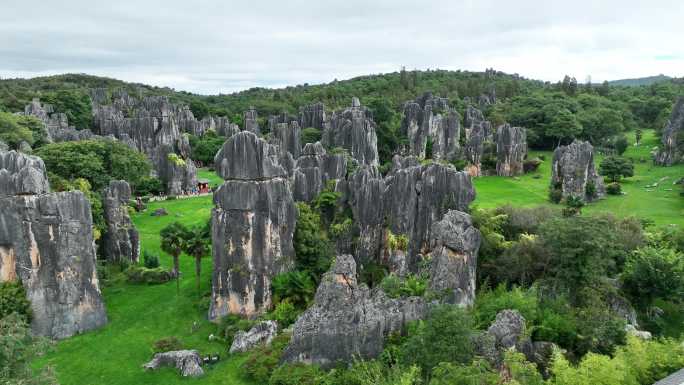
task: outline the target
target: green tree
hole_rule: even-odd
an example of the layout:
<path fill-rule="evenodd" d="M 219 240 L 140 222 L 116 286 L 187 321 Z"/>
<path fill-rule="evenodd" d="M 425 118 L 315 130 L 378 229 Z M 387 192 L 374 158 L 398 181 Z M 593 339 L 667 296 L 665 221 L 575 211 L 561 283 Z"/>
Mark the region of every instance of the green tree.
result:
<path fill-rule="evenodd" d="M 209 107 L 205 102 L 197 100 L 193 100 L 190 104 L 189 107 L 193 114 L 196 119 L 200 120 L 209 115 Z"/>
<path fill-rule="evenodd" d="M 177 293 L 179 293 L 179 277 L 180 273 L 179 268 L 179 257 L 183 250 L 184 243 L 187 237 L 188 229 L 181 222 L 173 222 L 162 229 L 160 233 L 161 243 L 161 249 L 173 257 L 173 272 L 175 276 L 177 285 Z"/>
<path fill-rule="evenodd" d="M 195 259 L 195 265 L 196 281 L 198 294 L 201 298 L 201 262 L 203 257 L 209 254 L 211 242 L 211 230 L 210 225 L 208 222 L 206 225 L 193 227 L 185 231 L 182 247 L 184 252 Z"/>
<path fill-rule="evenodd" d="M 42 123 L 31 117 L 22 117 L 10 113 L 0 112 L 0 141 L 5 142 L 11 149 L 17 149 L 20 143 L 24 141 L 31 145 L 35 144 L 35 134 L 32 128 L 35 124 L 39 124 L 42 128 Z"/>
<path fill-rule="evenodd" d="M 622 275 L 623 287 L 634 303 L 639 305 L 643 309 L 651 305 L 655 299 L 660 298 L 667 300 L 684 301 L 684 254 L 671 249 L 660 249 L 652 247 L 644 247 L 633 252 L 627 260 L 624 271 Z"/>
<path fill-rule="evenodd" d="M 558 143 L 557 145 L 560 146 L 562 139 L 572 139 L 576 137 L 581 133 L 582 127 L 574 114 L 566 109 L 560 109 L 547 126 L 546 130 L 546 134 L 551 137 L 556 138 Z"/>
<path fill-rule="evenodd" d="M 91 127 L 92 123 L 92 103 L 90 97 L 85 91 L 77 90 L 67 90 L 63 89 L 54 93 L 48 94 L 42 97 L 43 101 L 53 105 L 55 112 L 61 112 L 66 114 L 70 125 L 74 126 L 78 129 L 87 129 Z"/>
<path fill-rule="evenodd" d="M 200 137 L 190 136 L 190 142 L 192 155 L 192 159 L 199 161 L 205 164 L 213 164 L 214 158 L 217 153 L 223 145 L 226 138 L 218 136 L 215 132 L 209 131 Z"/>
<path fill-rule="evenodd" d="M 321 130 L 312 127 L 308 127 L 301 130 L 301 142 L 302 146 L 308 143 L 314 143 L 321 140 L 322 135 Z"/>
<path fill-rule="evenodd" d="M 599 173 L 604 176 L 609 178 L 613 182 L 617 182 L 623 177 L 630 177 L 634 175 L 634 166 L 632 162 L 625 158 L 614 156 L 610 156 L 605 158 L 601 161 L 599 169 Z"/>
<path fill-rule="evenodd" d="M 432 369 L 429 385 L 497 385 L 501 383 L 499 375 L 494 372 L 486 361 L 481 359 L 477 359 L 468 365 L 445 362 L 440 363 Z"/>
<path fill-rule="evenodd" d="M 332 251 L 330 243 L 323 228 L 320 215 L 305 203 L 297 203 L 299 213 L 293 240 L 295 252 L 295 265 L 298 270 L 304 270 L 310 273 L 317 283 L 324 272 L 325 273 L 329 267 L 332 259 Z"/>

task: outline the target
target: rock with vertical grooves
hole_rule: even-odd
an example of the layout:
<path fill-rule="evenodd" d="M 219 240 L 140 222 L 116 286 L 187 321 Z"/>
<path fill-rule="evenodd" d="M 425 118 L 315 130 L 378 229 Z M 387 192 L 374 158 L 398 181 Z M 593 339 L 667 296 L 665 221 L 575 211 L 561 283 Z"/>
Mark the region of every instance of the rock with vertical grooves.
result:
<path fill-rule="evenodd" d="M 204 371 L 201 366 L 202 360 L 199 354 L 196 350 L 182 350 L 178 351 L 172 351 L 156 353 L 151 361 L 142 366 L 147 370 L 156 370 L 162 367 L 174 367 L 179 370 L 180 375 L 184 377 L 198 377 L 203 375 Z"/>
<path fill-rule="evenodd" d="M 3 189 L 0 194 L 0 282 L 21 280 L 30 302 L 33 316 L 31 325 L 33 333 L 58 339 L 67 337 L 103 326 L 107 321 L 104 304 L 102 300 L 97 276 L 92 229 L 92 217 L 88 201 L 81 191 L 49 193 L 43 162 L 38 158 L 12 152 L 0 152 L 0 179 L 8 178 L 23 188 L 15 189 Z"/>
<path fill-rule="evenodd" d="M 662 133 L 661 148 L 655 153 L 654 160 L 657 165 L 669 166 L 684 161 L 684 97 L 680 97 L 673 107 L 671 117 Z"/>
<path fill-rule="evenodd" d="M 127 205 L 131 197 L 131 190 L 129 184 L 123 180 L 115 180 L 110 182 L 109 186 L 104 190 L 103 195 L 104 216 L 107 227 L 107 231 L 103 236 L 103 248 L 105 256 L 109 262 L 138 262 L 140 245 L 139 242 L 139 235 L 130 218 Z"/>
<path fill-rule="evenodd" d="M 330 270 L 324 275 L 315 295 L 314 304 L 302 314 L 294 324 L 292 338 L 282 357 L 283 362 L 301 362 L 320 365 L 325 368 L 333 367 L 340 362 L 350 363 L 354 358 L 367 359 L 375 358 L 382 352 L 385 338 L 391 333 L 402 329 L 407 323 L 424 317 L 427 311 L 427 305 L 421 297 L 394 299 L 389 298 L 380 290 L 370 291 L 366 285 L 357 282 L 356 264 L 352 255 L 339 255 Z"/>
<path fill-rule="evenodd" d="M 355 224 L 358 228 L 359 237 L 356 241 L 355 257 L 362 262 L 375 261 L 380 253 L 381 242 L 384 236 L 385 212 L 384 207 L 385 203 L 384 196 L 386 188 L 385 181 L 376 166 L 361 165 L 357 171 L 351 175 L 348 181 L 348 201 L 352 211 Z"/>
<path fill-rule="evenodd" d="M 325 127 L 322 137 L 322 144 L 328 148 L 340 147 L 348 150 L 353 158 L 357 159 L 359 163 L 373 165 L 378 165 L 378 153 L 377 146 L 376 125 L 373 120 L 371 110 L 361 106 L 358 98 L 353 98 L 352 102 L 352 106 L 342 111 L 336 111 L 331 117 L 329 126 Z"/>
<path fill-rule="evenodd" d="M 291 121 L 288 123 L 283 122 L 281 123 L 274 123 L 273 128 L 270 130 L 273 143 L 278 145 L 281 151 L 289 152 L 295 159 L 299 157 L 301 152 L 301 130 L 298 121 Z"/>
<path fill-rule="evenodd" d="M 240 331 L 235 334 L 233 341 L 229 350 L 230 353 L 239 353 L 248 351 L 256 347 L 270 344 L 277 334 L 278 326 L 276 321 L 269 320 L 258 323 L 248 331 Z"/>
<path fill-rule="evenodd" d="M 325 105 L 320 102 L 315 103 L 301 107 L 299 111 L 299 124 L 302 129 L 307 128 L 316 128 L 320 130 L 323 130 L 328 122 L 325 110 Z"/>
<path fill-rule="evenodd" d="M 498 176 L 515 176 L 523 174 L 523 162 L 527 152 L 526 133 L 525 128 L 515 127 L 511 127 L 508 123 L 498 127 L 496 136 L 497 152 L 497 164 L 496 168 Z"/>
<path fill-rule="evenodd" d="M 292 242 L 297 213 L 285 170 L 278 164 L 277 150 L 251 132 L 244 131 L 228 139 L 215 158 L 217 174 L 227 180 L 214 194 L 215 207 L 212 212 L 213 275 L 212 280 L 212 298 L 209 311 L 209 319 L 215 319 L 231 313 L 251 317 L 259 315 L 271 305 L 271 278 L 277 274 L 287 271 L 292 268 L 294 251 Z"/>
<path fill-rule="evenodd" d="M 460 115 L 450 107 L 447 98 L 434 97 L 431 92 L 427 92 L 413 101 L 405 102 L 404 111 L 401 127 L 403 133 L 409 138 L 409 154 L 423 158 L 429 155 L 434 159 L 442 159 L 453 160 L 458 156 L 459 150 L 460 122 Z M 432 154 L 426 154 L 426 148 L 428 140 L 432 141 Z"/>
<path fill-rule="evenodd" d="M 258 115 L 255 107 L 252 106 L 246 111 L 243 114 L 244 130 L 254 133 L 258 135 L 261 133 L 258 121 Z"/>
<path fill-rule="evenodd" d="M 593 146 L 588 142 L 575 140 L 571 145 L 558 147 L 554 152 L 552 167 L 552 188 L 561 190 L 563 199 L 571 196 L 588 201 L 594 200 L 600 198 L 605 194 L 605 190 L 602 177 L 598 175 L 595 169 L 593 154 Z M 586 187 L 593 184 L 593 188 Z"/>
<path fill-rule="evenodd" d="M 329 180 L 336 183 L 345 179 L 347 168 L 347 160 L 344 154 L 328 154 L 319 141 L 315 143 L 308 143 L 305 145 L 301 156 L 297 159 L 294 171 L 293 186 L 293 195 L 295 200 L 309 202 L 313 201 L 327 185 Z"/>
<path fill-rule="evenodd" d="M 431 251 L 430 288 L 435 292 L 448 294 L 444 298 L 445 302 L 462 306 L 472 306 L 475 300 L 476 288 L 476 274 L 477 256 L 481 239 L 480 232 L 474 227 L 470 216 L 462 211 L 450 210 L 444 216 L 442 220 L 436 222 L 432 225 L 431 238 Z"/>

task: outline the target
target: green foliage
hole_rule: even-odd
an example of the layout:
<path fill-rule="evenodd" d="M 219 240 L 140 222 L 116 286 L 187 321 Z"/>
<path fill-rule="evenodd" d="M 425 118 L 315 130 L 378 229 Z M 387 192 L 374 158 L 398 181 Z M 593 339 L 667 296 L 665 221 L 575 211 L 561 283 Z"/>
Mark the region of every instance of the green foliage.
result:
<path fill-rule="evenodd" d="M 298 270 L 304 270 L 309 272 L 314 278 L 317 283 L 323 274 L 329 268 L 332 257 L 332 249 L 326 233 L 322 229 L 322 225 L 320 215 L 305 203 L 300 203 L 297 203 L 299 213 L 294 235 L 295 265 Z"/>
<path fill-rule="evenodd" d="M 610 195 L 621 195 L 622 191 L 621 186 L 618 182 L 611 182 L 606 185 L 606 193 Z"/>
<path fill-rule="evenodd" d="M 194 101 L 190 102 L 189 107 L 194 117 L 198 120 L 200 120 L 206 117 L 210 114 L 209 110 L 209 106 L 204 102 L 200 100 L 192 100 Z"/>
<path fill-rule="evenodd" d="M 308 143 L 314 143 L 320 141 L 322 137 L 322 133 L 319 129 L 311 127 L 306 128 L 302 129 L 300 138 L 302 146 Z"/>
<path fill-rule="evenodd" d="M 20 143 L 25 140 L 30 146 L 41 145 L 46 141 L 46 132 L 43 123 L 34 117 L 17 115 L 0 111 L 0 141 L 5 143 L 12 149 L 18 149 Z"/>
<path fill-rule="evenodd" d="M 387 268 L 380 263 L 373 261 L 367 261 L 362 264 L 359 268 L 358 277 L 361 282 L 365 283 L 368 287 L 373 288 L 383 280 L 387 274 Z"/>
<path fill-rule="evenodd" d="M 504 358 L 504 365 L 508 370 L 510 378 L 510 383 L 514 384 L 529 385 L 544 385 L 544 381 L 535 364 L 526 361 L 525 355 L 514 350 L 505 351 Z"/>
<path fill-rule="evenodd" d="M 168 161 L 169 161 L 175 165 L 178 166 L 182 167 L 186 165 L 186 161 L 181 157 L 177 154 L 173 153 L 168 153 L 167 156 Z"/>
<path fill-rule="evenodd" d="M 210 131 L 199 137 L 191 135 L 189 140 L 191 148 L 191 158 L 201 162 L 204 164 L 213 164 L 215 156 L 225 142 L 226 138 L 218 136 L 215 132 Z"/>
<path fill-rule="evenodd" d="M 290 338 L 290 334 L 286 333 L 281 333 L 275 337 L 270 345 L 265 346 L 261 346 L 251 351 L 241 366 L 242 372 L 250 379 L 259 384 L 267 384 L 272 374 L 279 364 L 283 351 L 289 342 Z"/>
<path fill-rule="evenodd" d="M 398 234 L 396 235 L 388 229 L 387 232 L 387 245 L 390 249 L 395 250 L 407 251 L 408 247 L 408 243 L 409 241 L 407 236 L 403 234 Z"/>
<path fill-rule="evenodd" d="M 456 364 L 448 362 L 443 362 L 434 367 L 431 374 L 429 385 L 497 385 L 501 383 L 499 375 L 495 373 L 487 362 L 481 359 L 477 359 L 469 364 Z"/>
<path fill-rule="evenodd" d="M 179 275 L 180 277 L 179 264 L 179 255 L 183 252 L 183 248 L 188 231 L 188 228 L 180 222 L 174 222 L 160 230 L 161 246 L 161 250 L 169 254 L 173 257 L 173 274 L 175 275 L 177 284 L 177 295 L 180 290 Z"/>
<path fill-rule="evenodd" d="M 200 279 L 201 273 L 201 259 L 206 256 L 211 252 L 211 233 L 210 222 L 205 223 L 207 224 L 193 227 L 186 230 L 183 236 L 182 247 L 183 251 L 188 255 L 194 258 L 195 262 L 196 288 L 197 286 L 198 295 L 201 295 L 201 283 Z"/>
<path fill-rule="evenodd" d="M 66 113 L 69 124 L 74 126 L 78 129 L 87 129 L 91 127 L 92 119 L 92 105 L 91 100 L 86 91 L 76 90 L 58 90 L 57 92 L 48 94 L 42 97 L 42 102 L 46 102 L 52 105 L 55 112 Z"/>
<path fill-rule="evenodd" d="M 623 177 L 630 177 L 634 175 L 634 164 L 625 158 L 612 156 L 610 156 L 605 158 L 601 161 L 599 169 L 599 173 L 604 176 L 609 178 L 613 182 L 617 182 Z"/>
<path fill-rule="evenodd" d="M 350 233 L 353 227 L 353 222 L 352 218 L 345 218 L 342 222 L 336 223 L 332 223 L 329 230 L 330 234 L 333 238 L 339 238 L 344 236 Z"/>
<path fill-rule="evenodd" d="M 614 141 L 613 145 L 618 155 L 622 156 L 625 152 L 629 145 L 627 138 L 623 135 L 619 135 Z"/>
<path fill-rule="evenodd" d="M 164 187 L 162 183 L 158 178 L 150 176 L 144 176 L 139 179 L 137 183 L 133 187 L 137 196 L 158 195 L 164 191 L 165 191 Z"/>
<path fill-rule="evenodd" d="M 150 253 L 147 250 L 143 251 L 143 264 L 145 268 L 152 269 L 158 267 L 159 267 L 159 259 L 158 255 Z"/>
<path fill-rule="evenodd" d="M 378 361 L 366 361 L 360 360 L 355 362 L 347 369 L 334 369 L 329 372 L 327 377 L 323 383 L 327 385 L 418 385 L 422 383 L 421 372 L 420 368 L 415 365 L 409 366 L 393 365 L 388 368 Z"/>
<path fill-rule="evenodd" d="M 466 364 L 473 359 L 473 350 L 472 339 L 474 335 L 473 322 L 471 316 L 464 310 L 454 306 L 446 305 L 441 305 L 433 308 L 425 321 L 420 322 L 416 331 L 410 335 L 402 347 L 401 356 L 401 362 L 407 365 L 415 364 L 422 368 L 424 373 L 429 373 L 431 369 L 441 362 L 446 362 Z"/>
<path fill-rule="evenodd" d="M 124 272 L 128 282 L 142 284 L 140 283 L 149 284 L 160 284 L 168 282 L 174 277 L 173 273 L 162 267 L 147 268 L 147 267 L 135 265 L 130 265 Z"/>
<path fill-rule="evenodd" d="M 622 275 L 623 289 L 630 297 L 633 303 L 638 304 L 644 309 L 651 305 L 656 298 L 682 302 L 684 298 L 684 254 L 671 249 L 650 247 L 651 246 L 635 250 L 628 258 Z"/>
<path fill-rule="evenodd" d="M 256 322 L 239 316 L 240 315 L 230 314 L 220 319 L 218 328 L 220 333 L 226 341 L 228 346 L 230 346 L 236 334 L 241 331 L 248 331 Z"/>
<path fill-rule="evenodd" d="M 507 309 L 511 309 L 519 311 L 526 320 L 533 320 L 538 317 L 539 305 L 536 288 L 525 289 L 518 287 L 513 287 L 510 291 L 502 284 L 493 289 L 487 289 L 481 290 L 476 299 L 473 313 L 478 327 L 486 329 L 494 320 L 498 312 Z"/>
<path fill-rule="evenodd" d="M 564 216 L 568 217 L 570 216 L 577 215 L 581 213 L 581 209 L 585 204 L 584 199 L 580 197 L 571 195 L 565 199 L 565 207 L 562 212 Z"/>
<path fill-rule="evenodd" d="M 165 337 L 155 341 L 152 347 L 153 353 L 157 353 L 170 351 L 183 350 L 184 346 L 182 342 L 175 336 Z"/>
<path fill-rule="evenodd" d="M 273 295 L 273 302 L 277 303 L 286 301 L 300 309 L 306 309 L 312 300 L 316 289 L 316 285 L 309 272 L 296 270 L 279 274 L 274 277 L 271 284 Z"/>
<path fill-rule="evenodd" d="M 30 303 L 26 296 L 26 292 L 20 281 L 9 281 L 5 282 L 0 282 L 0 319 L 15 313 L 27 322 L 30 322 L 32 313 Z"/>
<path fill-rule="evenodd" d="M 309 365 L 301 363 L 294 364 L 285 364 L 278 367 L 272 373 L 268 382 L 269 385 L 320 385 L 324 380 L 325 372 L 315 365 Z"/>
<path fill-rule="evenodd" d="M 412 274 L 408 274 L 404 279 L 394 274 L 389 274 L 382 279 L 380 286 L 387 295 L 392 298 L 408 297 L 413 296 L 423 296 L 426 291 L 428 283 L 428 278 Z"/>
<path fill-rule="evenodd" d="M 47 171 L 69 181 L 79 178 L 87 179 L 94 191 L 99 191 L 109 184 L 110 180 L 125 180 L 135 186 L 143 177 L 148 176 L 151 169 L 148 159 L 142 154 L 119 141 L 107 140 L 91 140 L 87 141 L 65 142 L 48 144 L 36 150 L 35 155 L 41 157 L 45 163 Z"/>
<path fill-rule="evenodd" d="M 302 311 L 294 306 L 288 299 L 282 300 L 276 304 L 274 310 L 270 313 L 269 318 L 278 322 L 278 326 L 281 328 L 287 328 L 295 322 Z"/>
<path fill-rule="evenodd" d="M 50 367 L 34 370 L 31 365 L 31 361 L 45 352 L 50 344 L 44 339 L 33 337 L 30 329 L 25 318 L 18 314 L 13 313 L 0 319 L 0 383 L 10 385 L 52 385 L 58 383 Z"/>

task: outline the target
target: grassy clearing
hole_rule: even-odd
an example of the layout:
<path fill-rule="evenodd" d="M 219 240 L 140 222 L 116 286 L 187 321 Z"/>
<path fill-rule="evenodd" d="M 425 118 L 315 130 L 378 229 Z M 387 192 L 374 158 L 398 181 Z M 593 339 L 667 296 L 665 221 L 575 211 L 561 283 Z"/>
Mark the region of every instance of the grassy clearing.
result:
<path fill-rule="evenodd" d="M 591 213 L 609 212 L 619 216 L 633 216 L 651 220 L 658 225 L 673 224 L 684 227 L 684 199 L 679 196 L 682 187 L 674 186 L 673 182 L 684 175 L 684 165 L 669 167 L 655 167 L 650 160 L 650 150 L 659 143 L 653 131 L 644 131 L 644 137 L 640 146 L 634 146 L 635 139 L 633 133 L 627 136 L 631 144 L 624 156 L 633 159 L 635 164 L 635 176 L 622 181 L 624 196 L 609 196 L 584 208 L 582 212 Z M 530 157 L 543 155 L 546 159 L 537 172 L 516 178 L 496 177 L 488 177 L 478 178 L 474 180 L 477 196 L 474 205 L 479 207 L 488 208 L 508 204 L 519 206 L 552 205 L 548 200 L 548 190 L 551 174 L 552 152 L 544 152 L 530 151 Z M 603 157 L 599 156 L 595 159 L 597 167 Z M 645 187 L 658 182 L 658 187 L 652 188 Z"/>

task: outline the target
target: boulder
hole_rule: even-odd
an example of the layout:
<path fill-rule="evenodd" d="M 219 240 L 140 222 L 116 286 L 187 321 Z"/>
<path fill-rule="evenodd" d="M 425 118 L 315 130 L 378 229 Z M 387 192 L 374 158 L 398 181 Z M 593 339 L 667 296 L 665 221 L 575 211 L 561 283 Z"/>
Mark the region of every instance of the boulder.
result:
<path fill-rule="evenodd" d="M 109 186 L 104 190 L 103 195 L 104 216 L 107 230 L 103 238 L 103 248 L 105 256 L 109 262 L 131 262 L 136 263 L 139 258 L 140 246 L 139 235 L 129 215 L 128 208 L 128 203 L 131 198 L 131 190 L 129 184 L 123 180 L 115 180 L 110 182 Z"/>
<path fill-rule="evenodd" d="M 476 290 L 476 276 L 477 256 L 481 240 L 480 232 L 473 226 L 471 216 L 461 211 L 451 210 L 444 215 L 442 220 L 433 223 L 431 234 L 431 256 L 430 279 L 429 288 L 435 292 L 446 294 L 444 302 L 466 307 L 474 304 Z"/>
<path fill-rule="evenodd" d="M 524 128 L 516 127 L 511 127 L 508 123 L 498 127 L 496 136 L 497 156 L 497 163 L 496 167 L 497 175 L 502 176 L 513 176 L 522 175 L 524 172 L 523 162 L 527 153 L 526 132 Z"/>
<path fill-rule="evenodd" d="M 202 360 L 199 354 L 196 350 L 182 350 L 178 351 L 173 351 L 158 353 L 156 353 L 151 361 L 143 365 L 145 370 L 156 370 L 162 367 L 173 367 L 177 368 L 183 377 L 198 377 L 203 375 L 204 371 L 201 366 L 202 364 Z"/>
<path fill-rule="evenodd" d="M 679 97 L 672 110 L 672 114 L 666 126 L 663 130 L 660 149 L 654 154 L 654 160 L 656 164 L 664 166 L 669 166 L 684 161 L 684 97 Z"/>
<path fill-rule="evenodd" d="M 409 138 L 409 154 L 423 158 L 429 155 L 434 159 L 442 159 L 453 160 L 458 156 L 459 150 L 460 124 L 461 116 L 449 106 L 448 98 L 434 97 L 431 92 L 427 92 L 413 101 L 405 102 L 403 118 L 401 126 L 402 132 Z M 426 154 L 426 148 L 428 140 L 432 140 L 432 154 Z"/>
<path fill-rule="evenodd" d="M 356 159 L 362 164 L 377 165 L 378 161 L 376 126 L 370 110 L 361 106 L 358 98 L 353 98 L 352 102 L 352 106 L 342 111 L 337 111 L 332 115 L 329 125 L 325 127 L 322 137 L 322 142 L 325 147 L 329 148 L 340 147 L 349 151 L 352 157 Z"/>
<path fill-rule="evenodd" d="M 517 348 L 531 342 L 524 337 L 525 329 L 525 318 L 516 310 L 511 310 L 507 309 L 499 312 L 487 331 L 476 337 L 475 342 L 475 348 L 476 354 L 483 357 L 493 366 L 497 368 L 502 368 L 504 355 L 506 351 Z"/>
<path fill-rule="evenodd" d="M 602 177 L 595 170 L 593 154 L 593 146 L 588 142 L 576 140 L 567 146 L 560 146 L 554 151 L 552 167 L 552 189 L 561 189 L 563 199 L 571 196 L 589 201 L 600 198 L 605 194 L 605 190 Z"/>
<path fill-rule="evenodd" d="M 168 215 L 168 211 L 164 208 L 159 208 L 152 212 L 151 216 L 164 216 Z"/>
<path fill-rule="evenodd" d="M 248 110 L 243 113 L 244 130 L 251 132 L 258 135 L 260 134 L 260 129 L 258 121 L 258 115 L 255 107 L 251 106 Z"/>
<path fill-rule="evenodd" d="M 64 338 L 103 326 L 108 322 L 98 283 L 92 227 L 92 216 L 88 200 L 81 191 L 49 193 L 42 160 L 17 153 L 0 153 L 1 168 L 0 177 L 12 180 L 18 186 L 31 186 L 19 190 L 5 189 L 0 196 L 0 281 L 20 281 L 23 285 L 33 313 L 31 327 L 34 334 L 59 339 Z M 22 177 L 39 180 L 23 181 Z"/>
<path fill-rule="evenodd" d="M 236 353 L 245 352 L 261 345 L 269 345 L 277 333 L 278 327 L 277 322 L 269 320 L 260 322 L 253 327 L 248 331 L 239 331 L 234 337 L 229 352 L 232 353 Z"/>
<path fill-rule="evenodd" d="M 215 192 L 213 198 L 215 206 L 212 212 L 212 251 L 214 267 L 212 278 L 212 298 L 209 311 L 209 318 L 214 319 L 231 313 L 251 317 L 257 316 L 271 305 L 271 280 L 273 276 L 289 270 L 293 263 L 294 250 L 292 242 L 297 213 L 285 170 L 278 163 L 277 150 L 251 132 L 244 131 L 229 138 L 215 158 L 217 174 L 227 180 Z"/>
<path fill-rule="evenodd" d="M 382 351 L 385 339 L 390 333 L 401 330 L 408 322 L 424 318 L 427 311 L 427 305 L 422 298 L 414 297 L 399 299 L 391 299 L 380 290 L 370 291 L 366 285 L 357 282 L 356 264 L 352 255 L 339 255 L 330 270 L 324 275 L 316 293 L 314 304 L 302 314 L 294 324 L 292 338 L 282 357 L 283 362 L 300 362 L 319 365 L 325 368 L 333 367 L 340 362 L 349 363 L 356 359 L 369 359 L 377 357 Z"/>

